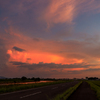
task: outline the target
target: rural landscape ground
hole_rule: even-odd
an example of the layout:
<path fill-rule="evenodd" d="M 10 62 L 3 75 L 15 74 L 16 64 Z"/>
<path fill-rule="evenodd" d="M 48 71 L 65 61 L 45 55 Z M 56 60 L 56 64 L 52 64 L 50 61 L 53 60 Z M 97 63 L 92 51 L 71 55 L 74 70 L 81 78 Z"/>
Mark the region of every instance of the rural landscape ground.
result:
<path fill-rule="evenodd" d="M 0 0 L 0 100 L 100 100 L 100 0 Z"/>
<path fill-rule="evenodd" d="M 77 89 L 69 98 L 68 100 L 98 100 L 97 99 L 95 92 L 93 90 L 92 91 L 90 86 L 87 82 L 83 82 Z M 75 98 L 76 98 L 77 99 L 75 99 Z"/>
<path fill-rule="evenodd" d="M 1 83 L 0 88 L 0 100 L 100 100 L 100 80 L 54 80 L 56 81 L 51 81 L 50 83 L 50 81 L 42 83 L 40 82 L 35 82 L 34 84 L 34 82 L 30 84 L 30 81 L 28 85 L 27 83 L 26 85 L 26 82 L 22 82 L 25 83 L 25 84 L 19 83 L 18 84 L 14 83 L 10 83 L 8 82 L 9 84 L 8 85 L 6 84 L 2 85 Z M 10 80 L 11 82 L 11 79 Z M 1 82 L 2 84 L 2 81 Z"/>

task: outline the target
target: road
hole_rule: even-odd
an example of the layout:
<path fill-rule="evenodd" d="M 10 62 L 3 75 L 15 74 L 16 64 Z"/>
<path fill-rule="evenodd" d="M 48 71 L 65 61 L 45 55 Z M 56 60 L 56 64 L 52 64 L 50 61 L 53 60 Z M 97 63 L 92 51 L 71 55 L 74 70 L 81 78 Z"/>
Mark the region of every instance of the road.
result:
<path fill-rule="evenodd" d="M 70 82 L 64 83 L 53 85 L 45 86 L 37 88 L 30 89 L 18 91 L 9 93 L 0 94 L 0 100 L 48 100 L 49 97 L 49 99 L 54 97 L 58 94 L 62 93 L 68 89 L 68 88 L 73 86 L 79 82 L 77 81 L 73 81 L 75 82 Z"/>

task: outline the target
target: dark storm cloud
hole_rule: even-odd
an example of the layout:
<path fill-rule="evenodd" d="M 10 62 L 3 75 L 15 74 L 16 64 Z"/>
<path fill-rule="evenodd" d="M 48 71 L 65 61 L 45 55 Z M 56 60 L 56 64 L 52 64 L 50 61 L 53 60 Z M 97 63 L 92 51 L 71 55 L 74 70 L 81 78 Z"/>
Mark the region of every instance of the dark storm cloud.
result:
<path fill-rule="evenodd" d="M 77 71 L 68 71 L 68 73 L 77 74 L 81 74 L 87 72 L 95 72 L 100 71 L 100 68 L 88 68 L 88 69 Z"/>
<path fill-rule="evenodd" d="M 69 69 L 74 68 L 87 68 L 91 65 L 78 64 L 69 64 L 71 65 L 65 64 L 66 65 L 52 63 L 45 63 L 41 62 L 38 64 L 31 64 L 18 62 L 10 62 L 15 65 L 15 64 L 18 65 L 16 64 L 21 65 L 18 67 L 24 67 L 25 68 L 32 69 L 45 68 L 43 69 L 48 68 L 53 69 L 51 68 L 61 69 L 64 68 L 62 69 L 67 68 Z"/>
<path fill-rule="evenodd" d="M 100 68 L 92 68 L 94 69 L 91 68 L 89 69 L 83 70 L 86 71 L 91 72 L 96 71 L 100 71 Z"/>
<path fill-rule="evenodd" d="M 12 63 L 14 65 L 25 65 L 26 63 L 19 62 L 13 61 L 9 62 Z"/>
<path fill-rule="evenodd" d="M 20 52 L 26 51 L 25 50 L 15 46 L 11 49 L 13 49 Z"/>
<path fill-rule="evenodd" d="M 27 60 L 31 60 L 31 58 L 27 58 Z"/>

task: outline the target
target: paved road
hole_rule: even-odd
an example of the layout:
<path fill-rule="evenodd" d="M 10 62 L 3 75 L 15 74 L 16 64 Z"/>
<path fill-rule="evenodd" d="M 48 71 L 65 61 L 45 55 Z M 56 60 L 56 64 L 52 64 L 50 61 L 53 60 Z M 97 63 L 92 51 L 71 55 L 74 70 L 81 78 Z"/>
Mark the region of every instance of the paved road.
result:
<path fill-rule="evenodd" d="M 58 94 L 62 93 L 70 87 L 71 87 L 78 83 L 78 81 L 73 81 L 75 82 L 70 82 L 64 83 L 53 85 L 47 86 L 36 88 L 25 90 L 14 92 L 10 93 L 0 94 L 0 100 L 48 100 L 48 98 L 52 98 L 56 96 Z"/>

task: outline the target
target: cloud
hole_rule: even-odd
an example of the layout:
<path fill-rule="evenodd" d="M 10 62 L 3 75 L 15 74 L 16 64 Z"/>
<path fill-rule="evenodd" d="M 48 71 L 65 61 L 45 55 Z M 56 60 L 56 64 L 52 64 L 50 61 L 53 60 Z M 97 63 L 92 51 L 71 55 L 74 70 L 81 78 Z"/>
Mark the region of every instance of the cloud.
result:
<path fill-rule="evenodd" d="M 0 38 L 0 70 L 4 69 L 8 67 L 7 64 L 8 60 L 10 57 L 10 55 L 5 53 L 7 52 L 7 50 L 6 46 L 5 42 L 6 43 L 3 39 Z"/>
<path fill-rule="evenodd" d="M 39 69 L 39 68 L 48 69 L 49 68 L 51 70 L 52 69 L 58 70 L 59 69 L 61 70 L 61 69 L 66 69 L 66 70 L 74 70 L 75 68 L 76 70 L 81 70 L 82 69 L 82 70 L 84 69 L 84 70 L 90 67 L 89 66 L 91 66 L 91 65 L 86 65 L 82 63 L 81 64 L 70 64 L 70 65 L 69 64 L 64 64 L 63 66 L 62 64 L 55 64 L 55 63 L 43 63 L 43 62 L 40 62 L 38 64 L 33 63 L 33 64 L 28 64 L 28 63 L 21 63 L 21 62 L 16 62 L 14 61 L 14 62 L 9 62 L 12 63 L 13 65 L 21 65 L 19 67 L 24 67 L 25 68 L 33 70 L 32 69 Z M 83 69 L 82 69 L 83 68 Z"/>
<path fill-rule="evenodd" d="M 7 75 L 11 74 L 12 71 L 13 75 L 21 70 L 24 75 L 24 73 L 33 75 L 31 74 L 34 72 L 34 75 L 38 75 L 39 72 L 41 76 L 42 74 L 50 76 L 51 74 L 59 76 L 62 74 L 67 76 L 68 70 L 78 71 L 81 70 L 86 73 L 84 70 L 88 70 L 92 66 L 93 71 L 96 67 L 96 66 L 100 64 L 100 47 L 99 36 L 95 37 L 95 35 L 91 37 L 90 35 L 81 35 L 85 33 L 80 34 L 75 32 L 73 28 L 75 24 L 75 18 L 80 17 L 81 14 L 85 14 L 90 16 L 91 14 L 100 12 L 100 1 L 98 0 L 17 0 L 15 1 L 11 0 L 7 0 L 6 2 L 2 0 L 0 3 L 1 12 L 0 25 L 0 67 L 1 69 L 5 68 L 9 68 L 3 70 L 6 74 L 6 72 L 10 72 Z M 48 26 L 49 30 L 46 30 Z M 36 72 L 32 70 L 34 69 Z M 22 75 L 21 73 L 20 71 L 20 75 Z M 3 73 L 1 70 L 0 73 L 2 72 Z M 41 62 L 43 63 L 38 63 Z"/>
<path fill-rule="evenodd" d="M 16 35 L 17 37 L 21 37 L 21 34 L 32 37 L 37 37 L 35 38 L 41 37 L 47 39 L 47 38 L 52 39 L 64 37 L 63 38 L 71 37 L 74 33 L 72 34 L 73 27 L 73 23 L 75 26 L 75 19 L 84 13 L 90 14 L 91 13 L 99 13 L 100 11 L 100 1 L 90 0 L 81 0 L 83 1 L 77 0 L 56 0 L 37 0 L 39 1 L 31 0 L 30 1 L 24 0 L 17 1 L 7 0 L 10 2 L 3 2 L 5 1 L 0 2 L 1 5 L 0 6 L 2 10 L 1 12 L 2 18 L 1 22 L 6 24 L 5 26 L 6 30 L 10 27 L 10 29 L 8 30 L 10 34 Z M 47 26 L 48 27 L 53 30 L 47 30 Z M 12 25 L 14 29 L 12 31 Z M 19 30 L 19 35 L 18 33 Z M 14 31 L 15 29 L 15 33 Z"/>
<path fill-rule="evenodd" d="M 31 60 L 31 58 L 27 58 L 27 60 Z"/>
<path fill-rule="evenodd" d="M 65 64 L 73 64 L 78 63 L 78 64 L 83 62 L 87 63 L 98 64 L 100 63 L 100 57 L 99 53 L 100 51 L 99 42 L 93 44 L 93 42 L 87 41 L 71 40 L 62 41 L 46 40 L 42 39 L 38 39 L 38 43 L 37 40 L 30 39 L 26 38 L 28 39 L 21 39 L 21 41 L 17 41 L 16 43 L 18 43 L 13 45 L 17 45 L 16 46 L 11 45 L 6 53 L 10 55 L 10 57 L 9 61 L 16 61 L 25 63 L 27 62 L 31 64 L 33 63 L 37 63 L 38 64 L 40 62 L 48 63 Z M 12 51 L 12 46 L 13 46 L 13 50 Z M 30 60 L 26 59 L 29 58 L 30 58 Z M 18 48 L 21 47 L 23 48 Z M 24 48 L 26 49 L 21 49 Z M 24 51 L 26 52 L 23 52 Z"/>
<path fill-rule="evenodd" d="M 43 39 L 37 38 L 33 38 L 33 41 L 38 42 L 39 42 Z"/>
<path fill-rule="evenodd" d="M 19 48 L 15 46 L 11 49 L 13 49 L 17 51 L 22 52 L 26 50 Z"/>
<path fill-rule="evenodd" d="M 83 63 L 79 64 L 69 64 L 71 65 L 66 64 L 62 65 L 62 64 L 49 63 L 45 63 L 41 62 L 37 64 L 33 63 L 35 64 L 30 64 L 26 63 L 25 65 L 25 63 L 17 62 L 12 62 L 12 64 L 16 63 L 18 69 L 21 70 L 25 70 L 29 71 L 24 73 L 26 73 L 30 76 L 34 76 L 33 75 L 36 77 L 52 77 L 61 78 L 59 77 L 63 78 L 61 77 L 65 78 L 69 78 L 76 77 L 81 78 L 86 76 L 84 75 L 93 76 L 94 76 L 95 71 L 96 72 L 98 73 L 98 70 L 96 69 L 100 69 L 100 68 L 91 68 L 90 66 L 94 67 L 96 65 L 91 65 L 87 64 L 87 65 Z M 91 72 L 92 70 L 92 74 Z"/>
<path fill-rule="evenodd" d="M 77 16 L 81 15 L 81 14 L 85 13 L 89 14 L 87 13 L 99 13 L 100 11 L 100 1 L 98 0 L 99 1 L 93 0 L 81 0 L 83 1 L 77 0 L 72 0 L 74 1 L 70 0 L 59 0 L 61 1 L 55 0 L 50 0 L 50 2 L 47 8 L 43 11 L 42 18 L 42 19 L 46 21 L 48 25 L 48 27 L 52 26 L 52 24 L 62 23 L 73 24 L 75 23 L 73 22 Z"/>
<path fill-rule="evenodd" d="M 14 65 L 25 65 L 26 63 L 19 62 L 13 61 L 9 62 L 12 63 Z"/>
<path fill-rule="evenodd" d="M 33 32 L 38 34 L 38 32 L 43 32 L 48 25 L 48 27 L 54 25 L 55 25 L 59 23 L 62 24 L 62 23 L 71 24 L 75 23 L 74 21 L 76 17 L 83 13 L 99 13 L 100 11 L 100 1 L 94 0 L 81 0 L 83 1 L 77 0 L 59 0 L 61 1 L 55 0 L 37 0 L 39 1 L 31 0 L 30 1 L 24 0 L 16 1 L 12 2 L 12 0 L 8 0 L 8 2 L 3 2 L 5 1 L 0 2 L 0 4 L 1 8 L 5 11 L 0 12 L 2 13 L 2 20 L 8 21 L 7 22 L 8 24 L 14 26 L 20 30 L 22 31 L 23 30 L 25 34 L 26 32 L 31 33 Z M 25 30 L 23 29 L 26 28 Z M 13 12 L 13 16 L 12 14 Z M 47 26 L 46 25 L 47 22 Z M 34 35 L 36 35 L 35 33 Z"/>
<path fill-rule="evenodd" d="M 48 7 L 46 9 L 43 14 L 42 18 L 45 20 L 47 20 L 45 21 L 49 24 L 48 25 L 53 23 L 54 24 L 61 23 L 65 23 L 65 22 L 69 23 L 73 23 L 72 22 L 74 15 L 74 11 L 75 13 L 74 8 L 75 7 L 72 1 L 73 0 L 60 0 L 62 1 L 55 0 L 51 0 Z"/>

